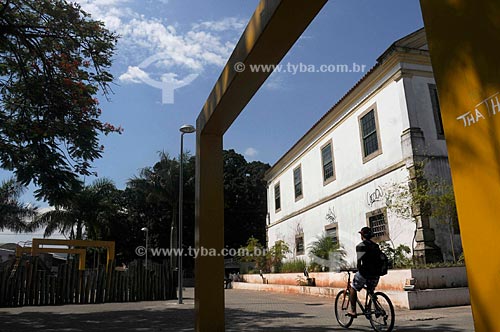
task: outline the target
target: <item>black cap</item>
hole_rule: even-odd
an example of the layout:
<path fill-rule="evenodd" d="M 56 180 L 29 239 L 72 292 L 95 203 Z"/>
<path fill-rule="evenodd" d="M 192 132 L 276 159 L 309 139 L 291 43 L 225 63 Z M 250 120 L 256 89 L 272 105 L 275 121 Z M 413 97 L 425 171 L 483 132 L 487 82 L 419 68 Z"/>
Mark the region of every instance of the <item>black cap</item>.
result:
<path fill-rule="evenodd" d="M 370 227 L 363 227 L 359 232 L 364 238 L 369 239 L 373 237 L 373 233 Z"/>

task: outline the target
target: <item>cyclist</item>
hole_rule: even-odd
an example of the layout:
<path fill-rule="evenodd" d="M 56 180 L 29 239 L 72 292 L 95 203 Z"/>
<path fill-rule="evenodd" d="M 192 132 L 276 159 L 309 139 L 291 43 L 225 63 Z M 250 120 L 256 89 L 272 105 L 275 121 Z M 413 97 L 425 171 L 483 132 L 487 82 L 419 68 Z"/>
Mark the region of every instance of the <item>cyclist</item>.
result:
<path fill-rule="evenodd" d="M 347 313 L 349 316 L 356 317 L 357 292 L 361 290 L 366 285 L 367 291 L 373 291 L 379 282 L 379 272 L 380 268 L 376 256 L 379 252 L 379 245 L 372 241 L 373 233 L 369 227 L 363 227 L 359 232 L 362 242 L 356 246 L 357 260 L 357 266 L 358 272 L 354 275 L 350 296 L 351 310 Z"/>

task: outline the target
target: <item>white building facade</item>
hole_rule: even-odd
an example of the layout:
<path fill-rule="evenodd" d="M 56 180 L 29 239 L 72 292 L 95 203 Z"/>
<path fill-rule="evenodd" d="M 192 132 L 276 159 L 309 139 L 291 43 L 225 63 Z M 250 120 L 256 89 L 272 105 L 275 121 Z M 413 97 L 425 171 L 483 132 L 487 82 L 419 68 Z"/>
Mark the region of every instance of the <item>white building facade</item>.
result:
<path fill-rule="evenodd" d="M 417 228 L 415 253 L 431 261 L 451 258 L 450 235 L 445 226 L 432 219 L 414 213 L 413 218 L 405 218 L 386 207 L 387 190 L 397 184 L 408 184 L 418 160 L 428 159 L 425 172 L 451 181 L 436 89 L 425 36 L 425 30 L 421 29 L 397 41 L 377 60 L 377 64 L 292 147 L 266 174 L 268 185 L 268 218 L 267 235 L 269 248 L 278 240 L 284 240 L 294 252 L 289 256 L 308 259 L 310 245 L 325 233 L 338 242 L 347 253 L 347 261 L 355 262 L 355 246 L 360 240 L 358 232 L 363 226 L 370 226 L 375 231 L 375 241 L 391 241 L 397 247 L 400 243 L 411 247 Z M 455 242 L 460 243 L 458 234 Z"/>

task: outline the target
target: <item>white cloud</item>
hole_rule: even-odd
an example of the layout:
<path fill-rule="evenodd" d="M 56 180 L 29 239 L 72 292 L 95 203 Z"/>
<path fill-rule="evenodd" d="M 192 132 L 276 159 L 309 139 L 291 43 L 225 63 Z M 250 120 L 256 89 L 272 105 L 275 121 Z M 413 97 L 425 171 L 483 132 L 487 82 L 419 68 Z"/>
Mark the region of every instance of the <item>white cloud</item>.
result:
<path fill-rule="evenodd" d="M 134 15 L 132 10 L 125 5 L 131 1 L 127 0 L 80 0 L 79 2 L 83 10 L 91 14 L 93 18 L 103 21 L 106 25 L 108 29 L 112 30 L 116 30 L 120 27 L 122 22 L 122 18 L 130 17 Z"/>
<path fill-rule="evenodd" d="M 218 21 L 206 21 L 193 25 L 194 30 L 205 29 L 215 31 L 239 30 L 243 30 L 246 25 L 246 21 L 236 18 L 232 17 L 228 17 Z"/>
<path fill-rule="evenodd" d="M 117 55 L 119 59 L 129 65 L 137 65 L 145 59 L 161 52 L 163 60 L 154 66 L 163 70 L 174 71 L 202 72 L 206 66 L 223 66 L 230 54 L 238 38 L 245 26 L 246 21 L 232 17 L 224 18 L 218 21 L 206 21 L 195 24 L 187 31 L 179 31 L 176 24 L 167 24 L 167 20 L 162 18 L 147 17 L 135 11 L 131 7 L 133 0 L 80 0 L 83 9 L 92 14 L 93 18 L 103 21 L 108 29 L 114 31 L 120 36 Z M 138 74 L 129 68 L 123 75 L 123 79 L 132 80 L 133 74 Z"/>
<path fill-rule="evenodd" d="M 120 75 L 119 80 L 123 82 L 130 83 L 140 83 L 149 78 L 148 74 L 138 67 L 134 66 L 129 66 L 127 72 L 123 73 L 125 74 Z"/>
<path fill-rule="evenodd" d="M 270 76 L 266 81 L 263 87 L 268 90 L 274 91 L 279 90 L 286 90 L 286 85 L 285 80 L 281 73 L 275 73 L 277 72 L 270 74 Z"/>
<path fill-rule="evenodd" d="M 246 149 L 244 153 L 246 157 L 247 156 L 250 157 L 254 157 L 258 154 L 258 150 L 254 149 L 256 148 L 250 147 Z"/>

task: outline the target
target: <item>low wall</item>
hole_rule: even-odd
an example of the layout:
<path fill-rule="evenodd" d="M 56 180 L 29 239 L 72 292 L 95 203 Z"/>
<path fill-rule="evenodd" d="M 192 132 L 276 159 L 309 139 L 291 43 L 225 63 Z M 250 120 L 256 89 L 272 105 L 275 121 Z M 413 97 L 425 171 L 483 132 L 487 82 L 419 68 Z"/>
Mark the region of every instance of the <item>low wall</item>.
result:
<path fill-rule="evenodd" d="M 452 267 L 448 268 L 417 269 L 412 269 L 412 277 L 416 280 L 416 289 L 437 289 L 446 288 L 467 287 L 468 285 L 467 276 L 465 267 Z"/>
<path fill-rule="evenodd" d="M 470 304 L 465 267 L 453 267 L 449 268 L 391 270 L 386 276 L 381 277 L 377 290 L 382 291 L 389 295 L 394 305 L 398 307 L 410 309 L 418 309 L 449 306 L 466 305 Z M 252 274 L 240 275 L 241 282 L 232 283 L 234 289 L 244 289 L 260 291 L 279 292 L 295 294 L 303 294 L 330 297 L 334 298 L 339 291 L 344 288 L 347 280 L 347 273 L 329 272 L 320 273 L 309 273 L 309 277 L 315 279 L 316 287 L 304 286 L 299 286 L 299 281 L 305 281 L 303 273 L 264 274 L 263 276 Z M 413 289 L 405 291 L 405 284 L 414 284 Z"/>
<path fill-rule="evenodd" d="M 389 270 L 388 274 L 380 278 L 379 284 L 376 289 L 385 290 L 404 290 L 404 285 L 412 278 L 416 289 L 430 289 L 453 288 L 468 287 L 465 267 L 448 267 L 446 268 L 418 269 L 405 269 Z M 258 284 L 299 285 L 299 280 L 305 280 L 303 273 L 278 273 L 276 274 L 263 274 L 263 277 L 257 274 L 248 274 L 240 275 L 240 279 L 244 282 Z M 347 274 L 343 272 L 324 272 L 314 273 L 310 272 L 309 277 L 314 278 L 317 287 L 324 287 L 343 288 L 346 282 Z"/>

